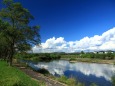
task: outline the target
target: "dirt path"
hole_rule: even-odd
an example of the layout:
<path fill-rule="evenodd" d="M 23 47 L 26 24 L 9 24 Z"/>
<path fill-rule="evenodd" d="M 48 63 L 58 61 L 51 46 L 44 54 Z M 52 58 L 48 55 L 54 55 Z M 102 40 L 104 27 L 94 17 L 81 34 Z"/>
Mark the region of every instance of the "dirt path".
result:
<path fill-rule="evenodd" d="M 52 79 L 45 76 L 30 69 L 22 66 L 19 65 L 21 64 L 14 64 L 14 66 L 15 66 L 24 72 L 31 77 L 38 80 L 43 81 L 46 83 L 46 86 L 68 86 L 55 80 L 52 80 Z"/>

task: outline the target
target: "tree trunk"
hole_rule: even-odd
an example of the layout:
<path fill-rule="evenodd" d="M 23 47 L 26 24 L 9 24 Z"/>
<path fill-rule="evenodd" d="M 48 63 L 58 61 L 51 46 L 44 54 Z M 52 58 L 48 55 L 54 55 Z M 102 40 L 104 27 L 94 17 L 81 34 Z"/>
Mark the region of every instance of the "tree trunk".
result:
<path fill-rule="evenodd" d="M 10 57 L 9 60 L 9 66 L 12 66 L 12 57 Z"/>
<path fill-rule="evenodd" d="M 14 53 L 14 44 L 12 44 L 10 49 L 9 60 L 9 66 L 12 66 L 13 57 Z"/>

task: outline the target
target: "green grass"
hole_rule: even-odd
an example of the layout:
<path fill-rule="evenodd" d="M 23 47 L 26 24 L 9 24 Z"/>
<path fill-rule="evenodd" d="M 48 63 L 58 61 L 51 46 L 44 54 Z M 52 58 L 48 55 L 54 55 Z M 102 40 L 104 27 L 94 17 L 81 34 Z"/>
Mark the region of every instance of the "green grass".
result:
<path fill-rule="evenodd" d="M 115 74 L 111 79 L 112 85 L 115 86 Z"/>
<path fill-rule="evenodd" d="M 34 80 L 18 69 L 14 67 L 8 66 L 9 65 L 5 62 L 4 61 L 0 61 L 0 86 L 45 86 L 44 83 L 37 81 Z"/>
<path fill-rule="evenodd" d="M 58 81 L 64 83 L 68 86 L 84 86 L 84 84 L 79 82 L 78 80 L 77 82 L 74 78 L 70 77 L 72 78 L 68 78 L 65 76 L 60 76 L 62 77 L 54 78 Z"/>

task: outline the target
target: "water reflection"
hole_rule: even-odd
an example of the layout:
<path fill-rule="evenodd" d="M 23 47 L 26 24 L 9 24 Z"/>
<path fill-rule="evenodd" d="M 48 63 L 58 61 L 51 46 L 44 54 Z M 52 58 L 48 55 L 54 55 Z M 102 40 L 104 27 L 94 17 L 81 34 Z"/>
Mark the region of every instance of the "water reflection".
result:
<path fill-rule="evenodd" d="M 46 63 L 47 62 L 40 62 L 36 64 L 33 65 L 31 62 L 30 65 L 31 65 L 35 68 L 44 68 L 48 70 L 51 74 L 56 75 L 64 75 L 68 76 L 68 77 L 73 75 L 75 77 L 79 78 L 81 82 L 82 81 L 86 83 L 87 81 L 87 83 L 90 82 L 88 83 L 92 82 L 90 81 L 98 83 L 101 82 L 106 83 L 104 82 L 109 81 L 109 82 L 105 84 L 107 85 L 101 85 L 104 86 L 111 86 L 110 84 L 111 78 L 115 73 L 115 67 L 114 65 L 104 64 L 88 63 L 76 62 L 78 63 L 69 63 L 68 61 L 62 60 L 58 60 L 60 61 L 54 61 Z"/>

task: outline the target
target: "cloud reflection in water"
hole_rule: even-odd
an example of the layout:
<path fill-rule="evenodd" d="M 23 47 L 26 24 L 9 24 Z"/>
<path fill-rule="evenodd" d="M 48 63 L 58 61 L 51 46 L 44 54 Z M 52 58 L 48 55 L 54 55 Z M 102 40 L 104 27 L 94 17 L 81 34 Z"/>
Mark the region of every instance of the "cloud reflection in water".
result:
<path fill-rule="evenodd" d="M 115 67 L 114 65 L 104 64 L 89 63 L 84 63 L 80 62 L 74 63 L 69 63 L 68 61 L 60 60 L 58 61 L 53 61 L 48 63 L 44 62 L 39 62 L 39 63 L 34 65 L 34 66 L 39 68 L 43 68 L 47 69 L 50 73 L 54 75 L 56 74 L 60 75 L 64 75 L 64 72 L 69 70 L 72 71 L 80 72 L 85 75 L 88 76 L 92 75 L 99 78 L 102 77 L 106 79 L 108 81 L 110 81 L 112 76 L 115 74 Z"/>

